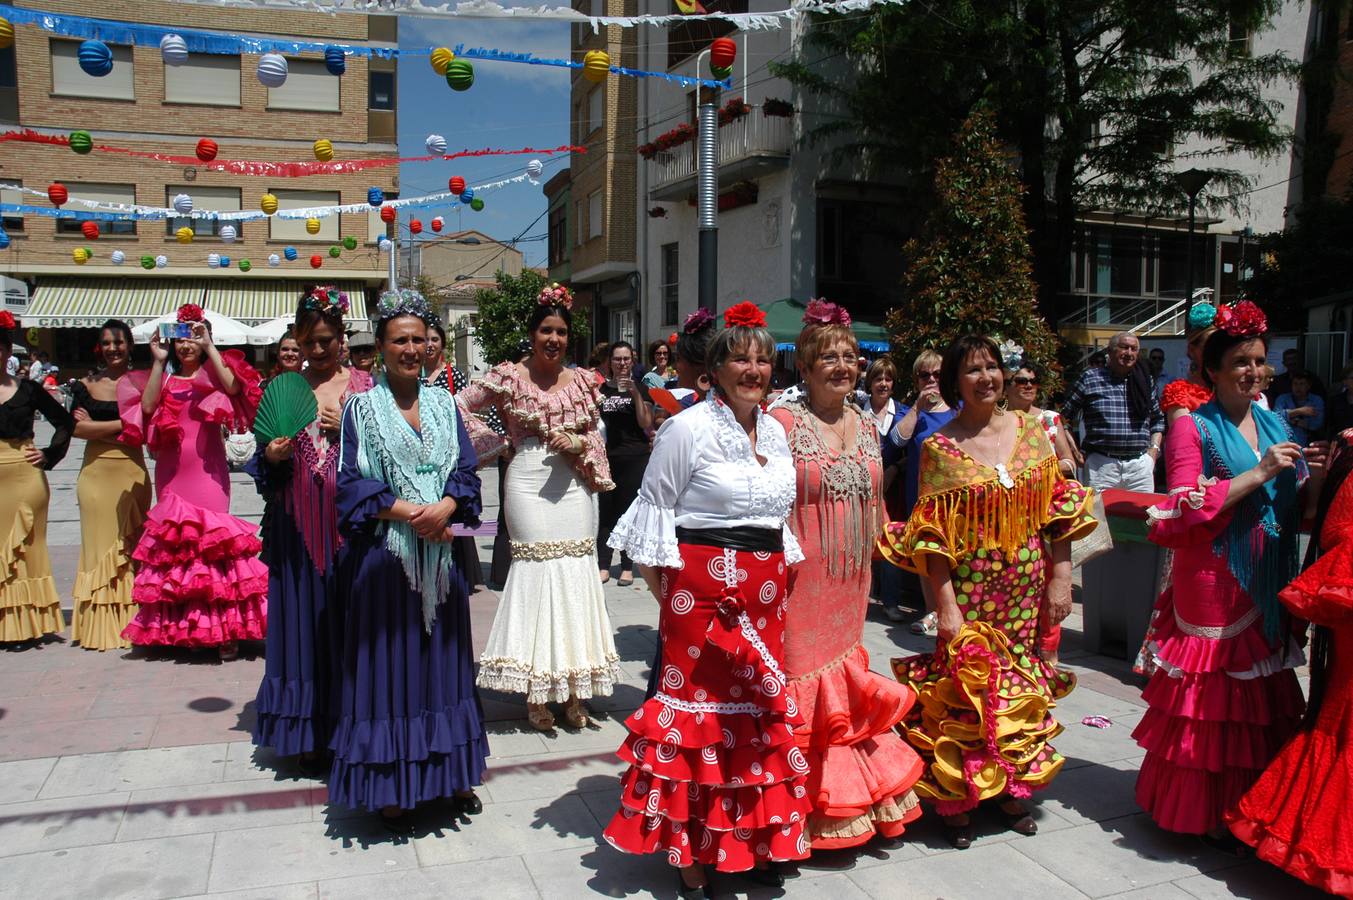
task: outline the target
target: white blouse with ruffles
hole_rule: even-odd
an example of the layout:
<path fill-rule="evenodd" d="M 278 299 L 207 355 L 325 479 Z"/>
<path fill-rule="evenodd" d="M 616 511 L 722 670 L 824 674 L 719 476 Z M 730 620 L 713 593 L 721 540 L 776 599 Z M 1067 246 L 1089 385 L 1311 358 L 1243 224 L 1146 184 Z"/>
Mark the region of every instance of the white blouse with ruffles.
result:
<path fill-rule="evenodd" d="M 776 420 L 758 410 L 755 454 L 747 435 L 723 401 L 711 400 L 693 406 L 670 418 L 659 428 L 638 496 L 611 532 L 609 545 L 628 554 L 635 562 L 645 565 L 679 569 L 683 567 L 676 534 L 677 526 L 694 529 L 748 526 L 782 529 L 786 563 L 794 564 L 804 559 L 801 549 L 785 523 L 796 495 L 795 471 L 785 432 Z M 756 460 L 757 453 L 766 459 L 764 467 Z"/>

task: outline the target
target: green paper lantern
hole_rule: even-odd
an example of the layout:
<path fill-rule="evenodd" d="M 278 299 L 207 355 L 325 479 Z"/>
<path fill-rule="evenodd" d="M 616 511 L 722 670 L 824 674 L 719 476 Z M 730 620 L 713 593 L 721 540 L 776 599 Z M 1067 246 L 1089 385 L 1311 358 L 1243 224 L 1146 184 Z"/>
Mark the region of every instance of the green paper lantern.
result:
<path fill-rule="evenodd" d="M 349 235 L 344 238 L 342 242 L 344 248 L 348 250 L 355 250 L 358 245 L 357 239 L 353 236 Z"/>
<path fill-rule="evenodd" d="M 68 138 L 70 149 L 74 152 L 81 155 L 90 153 L 92 149 L 92 137 L 88 131 L 78 130 L 71 133 Z"/>
<path fill-rule="evenodd" d="M 244 272 L 248 272 L 252 267 L 251 261 L 247 259 L 241 259 L 238 265 L 240 271 Z"/>
<path fill-rule="evenodd" d="M 483 211 L 485 204 L 481 198 L 475 197 L 470 201 L 470 206 L 473 211 Z"/>
<path fill-rule="evenodd" d="M 331 258 L 336 258 L 340 257 L 342 251 L 340 247 L 335 245 L 330 247 L 328 253 Z"/>
<path fill-rule="evenodd" d="M 474 72 L 471 63 L 464 59 L 454 59 L 447 65 L 446 74 L 446 81 L 452 90 L 460 92 L 470 89 L 474 81 Z"/>
<path fill-rule="evenodd" d="M 155 261 L 153 257 L 149 255 L 143 255 L 140 259 L 140 263 L 143 269 L 151 270 L 155 268 Z"/>

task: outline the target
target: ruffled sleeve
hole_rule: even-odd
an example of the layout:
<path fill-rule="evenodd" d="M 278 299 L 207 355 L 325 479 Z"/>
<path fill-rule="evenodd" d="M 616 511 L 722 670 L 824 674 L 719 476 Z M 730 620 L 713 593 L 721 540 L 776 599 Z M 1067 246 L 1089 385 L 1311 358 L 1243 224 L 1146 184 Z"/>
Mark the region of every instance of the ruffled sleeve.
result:
<path fill-rule="evenodd" d="M 1096 528 L 1098 523 L 1092 512 L 1094 491 L 1073 480 L 1060 479 L 1054 488 L 1043 532 L 1046 539 L 1053 542 L 1084 538 Z"/>
<path fill-rule="evenodd" d="M 48 446 L 41 451 L 44 457 L 44 469 L 49 470 L 53 468 L 65 457 L 74 431 L 75 421 L 71 413 L 44 388 L 32 382 L 26 382 L 32 386 L 34 406 L 47 420 L 54 430 L 51 440 Z"/>
<path fill-rule="evenodd" d="M 1178 379 L 1165 386 L 1161 393 L 1160 404 L 1163 412 L 1169 412 L 1177 409 L 1181 409 L 1187 412 L 1192 412 L 1209 400 L 1212 392 L 1206 387 L 1194 384 L 1186 379 Z"/>
<path fill-rule="evenodd" d="M 608 543 L 611 548 L 625 552 L 636 562 L 649 566 L 679 569 L 683 567 L 676 535 L 675 507 L 691 476 L 697 458 L 693 417 L 678 415 L 670 418 L 659 428 L 637 497 L 612 530 Z"/>
<path fill-rule="evenodd" d="M 336 482 L 336 504 L 340 530 L 347 535 L 361 535 L 373 533 L 379 524 L 378 514 L 393 507 L 396 498 L 392 489 L 385 482 L 361 477 L 357 462 L 360 434 L 356 421 L 355 403 L 351 400 L 345 408 L 342 425 L 342 450 Z"/>
<path fill-rule="evenodd" d="M 1190 416 L 1174 422 L 1167 435 L 1166 448 L 1168 496 L 1163 502 L 1147 509 L 1150 520 L 1150 539 L 1161 546 L 1177 549 L 1210 542 L 1224 530 L 1230 521 L 1231 511 L 1221 511 L 1229 489 L 1229 481 L 1204 476 L 1202 438 L 1197 425 Z"/>
<path fill-rule="evenodd" d="M 203 366 L 200 372 L 205 372 L 212 386 L 226 402 L 226 421 L 220 422 L 235 431 L 243 431 L 249 429 L 262 396 L 261 375 L 238 350 L 225 350 L 219 352 L 223 362 L 235 377 L 239 390 L 232 395 L 226 393 L 209 366 Z"/>
<path fill-rule="evenodd" d="M 454 394 L 455 401 L 461 414 L 461 418 L 480 466 L 484 466 L 496 460 L 508 447 L 508 441 L 483 422 L 477 414 L 496 407 L 500 396 L 510 396 L 511 392 L 505 381 L 500 365 L 490 370 L 483 379 L 476 379 Z"/>
<path fill-rule="evenodd" d="M 1353 622 L 1353 540 L 1345 540 L 1323 555 L 1278 594 L 1280 601 L 1298 617 L 1318 625 L 1339 627 Z"/>
<path fill-rule="evenodd" d="M 580 425 L 579 434 L 585 446 L 579 456 L 579 471 L 594 492 L 614 491 L 615 485 L 612 479 L 604 438 L 600 431 L 600 379 L 589 370 L 579 369 L 575 379 L 585 373 L 594 376 L 586 379 L 585 386 L 588 398 L 589 415 Z"/>
<path fill-rule="evenodd" d="M 132 370 L 117 382 L 116 393 L 119 414 L 123 429 L 117 441 L 130 446 L 139 447 L 147 443 L 146 423 L 141 404 L 144 391 L 149 379 L 149 372 Z"/>
<path fill-rule="evenodd" d="M 481 378 L 474 379 L 463 390 L 456 392 L 455 398 L 462 411 L 469 413 L 478 413 L 490 407 L 499 406 L 500 399 L 512 396 L 513 391 L 511 381 L 504 367 L 510 364 L 500 364 L 492 368 Z"/>
<path fill-rule="evenodd" d="M 958 564 L 958 553 L 953 546 L 953 541 L 945 526 L 946 518 L 936 497 L 921 496 L 906 521 L 890 522 L 885 525 L 878 541 L 878 548 L 886 560 L 908 571 L 924 575 L 928 569 L 928 556 L 940 556 L 951 569 Z M 943 464 L 940 453 L 932 436 L 921 445 L 920 473 L 923 484 L 933 467 Z"/>
<path fill-rule="evenodd" d="M 476 472 L 479 464 L 466 427 L 464 416 L 457 416 L 457 438 L 460 445 L 457 466 L 449 475 L 443 495 L 456 500 L 457 508 L 450 521 L 473 528 L 479 526 L 482 509 L 481 481 Z"/>

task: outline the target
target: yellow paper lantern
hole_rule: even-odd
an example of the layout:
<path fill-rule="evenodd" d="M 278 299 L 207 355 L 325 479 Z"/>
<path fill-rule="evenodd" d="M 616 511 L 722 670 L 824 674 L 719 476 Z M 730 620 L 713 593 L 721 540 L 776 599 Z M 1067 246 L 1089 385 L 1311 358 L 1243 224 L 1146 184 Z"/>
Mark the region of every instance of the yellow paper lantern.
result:
<path fill-rule="evenodd" d="M 449 64 L 454 58 L 454 54 L 449 48 L 443 47 L 438 47 L 432 51 L 430 59 L 431 65 L 435 72 L 441 77 L 445 77 L 447 68 Z"/>
<path fill-rule="evenodd" d="M 14 41 L 14 32 L 13 25 L 6 19 L 0 16 L 0 49 L 4 49 L 13 45 Z"/>
<path fill-rule="evenodd" d="M 90 252 L 85 248 L 77 248 L 72 251 L 72 256 L 75 263 L 83 265 L 91 256 Z"/>
<path fill-rule="evenodd" d="M 266 214 L 271 215 L 277 211 L 279 205 L 277 197 L 270 193 L 265 193 L 260 200 L 260 207 Z"/>
<path fill-rule="evenodd" d="M 610 70 L 610 61 L 609 56 L 605 51 L 593 50 L 587 53 L 584 58 L 583 74 L 586 79 L 597 84 L 604 81 Z"/>
<path fill-rule="evenodd" d="M 332 160 L 334 155 L 334 149 L 330 140 L 326 139 L 319 139 L 314 142 L 313 151 L 316 159 L 326 162 Z"/>
<path fill-rule="evenodd" d="M 192 228 L 186 226 L 178 228 L 175 232 L 175 236 L 177 241 L 182 244 L 188 244 L 192 242 L 194 238 L 194 232 Z"/>
<path fill-rule="evenodd" d="M 307 218 L 305 225 L 306 230 L 310 235 L 314 235 L 318 234 L 321 228 L 321 223 L 319 219 L 313 218 Z"/>

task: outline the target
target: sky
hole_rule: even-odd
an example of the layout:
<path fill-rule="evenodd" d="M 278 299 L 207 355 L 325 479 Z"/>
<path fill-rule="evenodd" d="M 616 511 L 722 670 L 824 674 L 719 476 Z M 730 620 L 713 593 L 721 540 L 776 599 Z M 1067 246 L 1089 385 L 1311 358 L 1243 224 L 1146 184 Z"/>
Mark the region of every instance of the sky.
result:
<path fill-rule="evenodd" d="M 475 83 L 469 91 L 454 93 L 425 57 L 410 57 L 399 65 L 398 94 L 399 148 L 401 156 L 426 155 L 425 138 L 433 132 L 446 137 L 448 150 L 527 147 L 552 148 L 568 143 L 570 69 L 474 60 Z M 400 16 L 399 37 L 401 49 L 464 45 L 564 59 L 569 57 L 570 27 L 567 23 L 496 20 L 439 20 Z M 434 214 L 446 218 L 446 231 L 473 228 L 502 241 L 547 234 L 543 183 L 569 165 L 567 154 L 539 157 L 546 168 L 538 186 L 525 181 L 482 194 L 486 207 L 478 213 L 464 207 L 453 212 L 430 210 L 414 213 L 426 226 Z M 449 177 L 460 174 L 470 186 L 524 173 L 531 156 L 506 156 L 402 164 L 400 172 L 400 196 L 409 197 L 447 190 Z M 527 265 L 544 265 L 548 244 L 543 238 L 519 243 Z"/>

